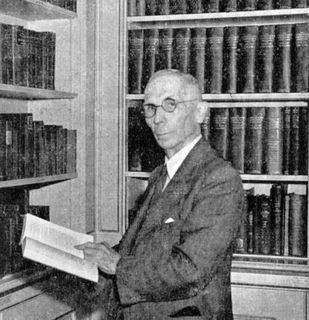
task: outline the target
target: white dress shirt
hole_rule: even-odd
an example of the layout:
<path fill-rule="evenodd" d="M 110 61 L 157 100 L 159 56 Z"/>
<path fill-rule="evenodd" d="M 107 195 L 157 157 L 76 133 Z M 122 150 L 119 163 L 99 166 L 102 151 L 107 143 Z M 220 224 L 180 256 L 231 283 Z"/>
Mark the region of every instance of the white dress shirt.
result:
<path fill-rule="evenodd" d="M 200 135 L 197 137 L 184 147 L 180 150 L 174 155 L 170 158 L 165 157 L 165 163 L 167 167 L 167 173 L 168 173 L 166 181 L 164 186 L 163 189 L 164 190 L 175 174 L 183 162 L 184 160 L 196 144 L 201 138 L 202 136 Z"/>

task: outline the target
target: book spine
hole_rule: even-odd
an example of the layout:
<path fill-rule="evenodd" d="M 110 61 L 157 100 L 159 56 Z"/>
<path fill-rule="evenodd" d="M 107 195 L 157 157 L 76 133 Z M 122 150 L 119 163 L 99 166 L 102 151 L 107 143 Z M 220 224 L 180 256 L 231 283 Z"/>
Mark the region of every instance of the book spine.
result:
<path fill-rule="evenodd" d="M 13 81 L 13 85 L 17 85 L 20 86 L 24 85 L 23 72 L 23 56 L 25 43 L 23 40 L 23 27 L 14 25 L 13 27 L 12 25 L 12 53 Z"/>
<path fill-rule="evenodd" d="M 188 12 L 191 13 L 201 13 L 205 12 L 205 9 L 203 4 L 203 0 L 189 0 L 188 3 Z"/>
<path fill-rule="evenodd" d="M 187 1 L 185 0 L 170 0 L 169 2 L 169 6 L 170 14 L 183 14 L 188 13 Z"/>
<path fill-rule="evenodd" d="M 227 27 L 225 33 L 224 53 L 223 64 L 223 75 L 224 91 L 230 93 L 236 93 L 237 91 L 237 49 L 239 37 L 238 34 L 238 27 Z"/>
<path fill-rule="evenodd" d="M 38 177 L 42 175 L 42 164 L 43 144 L 43 139 L 42 130 L 43 122 L 41 121 L 33 121 L 33 139 L 34 143 L 33 150 L 33 157 L 34 177 Z"/>
<path fill-rule="evenodd" d="M 138 0 L 128 0 L 127 3 L 127 15 L 130 16 L 136 16 L 136 1 Z"/>
<path fill-rule="evenodd" d="M 142 30 L 130 30 L 129 33 L 129 50 L 128 75 L 129 77 L 128 81 L 129 89 L 129 93 L 136 94 L 142 94 L 142 79 L 143 57 L 143 45 L 144 39 L 143 41 L 144 35 L 143 37 L 144 31 Z"/>
<path fill-rule="evenodd" d="M 290 0 L 278 0 L 277 3 L 277 7 L 280 9 L 290 9 L 292 5 L 292 1 Z"/>
<path fill-rule="evenodd" d="M 258 10 L 269 10 L 273 9 L 273 1 L 271 0 L 258 0 L 256 6 Z"/>
<path fill-rule="evenodd" d="M 254 217 L 255 211 L 254 213 L 255 203 L 255 197 L 252 191 L 252 195 L 250 197 L 250 193 L 246 192 L 245 194 L 247 203 L 247 229 L 247 251 L 249 254 L 253 254 L 254 250 Z"/>
<path fill-rule="evenodd" d="M 4 114 L 0 114 L 0 181 L 6 180 L 6 121 L 5 116 Z"/>
<path fill-rule="evenodd" d="M 300 107 L 300 122 L 299 127 L 300 125 L 299 137 L 300 143 L 301 149 L 300 147 L 299 162 L 299 173 L 302 175 L 307 175 L 308 173 L 308 133 L 309 135 L 308 128 L 308 110 L 306 107 L 302 107 L 301 109 Z"/>
<path fill-rule="evenodd" d="M 172 67 L 175 69 L 181 70 L 183 72 L 187 73 L 189 70 L 190 45 L 191 33 L 190 29 L 186 28 L 187 29 L 179 29 L 174 31 L 174 45 L 172 61 Z"/>
<path fill-rule="evenodd" d="M 306 256 L 307 252 L 307 236 L 306 232 L 307 220 L 307 205 L 306 196 L 293 193 L 294 194 L 290 194 L 289 217 L 289 255 L 294 256 L 298 256 L 302 257 Z"/>
<path fill-rule="evenodd" d="M 260 29 L 259 40 L 258 63 L 258 92 L 264 92 L 269 93 L 273 91 L 272 85 L 273 81 L 273 57 L 274 47 L 275 31 L 274 26 L 261 26 Z"/>
<path fill-rule="evenodd" d="M 272 108 L 267 108 L 266 113 L 265 122 L 266 126 L 265 153 L 265 173 L 270 174 L 282 174 L 282 170 L 283 138 L 282 134 L 283 132 L 283 125 L 281 108 L 277 107 Z"/>
<path fill-rule="evenodd" d="M 173 52 L 172 48 L 173 38 L 173 29 L 164 29 L 159 31 L 159 54 L 157 55 L 156 66 L 156 70 L 167 69 L 171 69 L 172 67 L 172 56 Z"/>
<path fill-rule="evenodd" d="M 159 30 L 157 29 L 149 29 L 151 30 L 146 30 L 144 31 L 145 39 L 144 51 L 143 64 L 143 71 L 142 82 L 143 80 L 142 90 L 144 90 L 150 78 L 154 73 L 156 70 L 156 57 L 158 53 L 159 41 Z"/>
<path fill-rule="evenodd" d="M 254 26 L 243 27 L 242 40 L 243 45 L 241 57 L 239 70 L 244 70 L 240 83 L 241 87 L 241 92 L 247 93 L 251 93 L 255 92 L 255 74 L 256 52 L 256 46 L 258 30 L 258 27 Z"/>
<path fill-rule="evenodd" d="M 276 26 L 277 30 L 277 43 L 276 47 L 277 53 L 277 57 L 275 65 L 276 65 L 276 82 L 277 86 L 275 91 L 280 92 L 290 92 L 291 80 L 291 38 L 292 34 L 291 29 L 291 25 L 280 25 Z"/>
<path fill-rule="evenodd" d="M 1 24 L 2 30 L 2 80 L 4 84 L 13 84 L 13 52 L 12 33 L 13 33 L 12 29 L 12 25 L 5 24 Z"/>
<path fill-rule="evenodd" d="M 24 177 L 30 178 L 29 177 L 34 177 L 34 137 L 33 122 L 33 118 L 32 114 L 28 114 L 25 120 L 26 121 L 24 127 L 25 138 L 24 143 L 24 156 L 23 167 Z"/>
<path fill-rule="evenodd" d="M 223 11 L 228 12 L 232 12 L 237 11 L 237 0 L 225 0 L 223 3 Z"/>
<path fill-rule="evenodd" d="M 222 82 L 223 60 L 223 28 L 209 28 L 209 38 L 208 36 L 209 43 L 209 56 L 208 58 L 210 62 L 209 89 L 209 93 L 221 93 L 222 89 Z"/>
<path fill-rule="evenodd" d="M 283 110 L 283 160 L 282 164 L 283 168 L 283 174 L 288 175 L 290 170 L 290 150 L 291 130 L 291 107 L 284 107 Z"/>
<path fill-rule="evenodd" d="M 307 6 L 307 1 L 305 0 L 294 0 L 293 3 L 293 7 L 298 8 L 306 8 Z"/>
<path fill-rule="evenodd" d="M 198 81 L 201 92 L 204 93 L 205 91 L 205 58 L 206 36 L 206 29 L 204 28 L 197 28 L 192 30 L 192 36 L 191 41 L 192 45 L 191 50 L 191 55 L 190 59 L 191 63 L 191 67 L 190 68 L 192 73 Z"/>
<path fill-rule="evenodd" d="M 308 57 L 309 59 L 308 50 L 308 24 L 295 24 L 295 39 L 294 52 L 292 56 L 293 60 L 292 59 L 293 87 L 293 91 L 300 92 L 304 92 L 308 91 L 308 76 L 309 78 L 308 69 Z"/>
<path fill-rule="evenodd" d="M 271 212 L 270 201 L 269 197 L 265 195 L 261 195 L 260 197 L 259 195 L 259 211 L 261 224 L 260 225 L 260 253 L 263 254 L 270 254 L 271 250 Z"/>
<path fill-rule="evenodd" d="M 138 16 L 144 16 L 146 13 L 146 1 L 144 0 L 136 0 L 136 12 Z"/>
<path fill-rule="evenodd" d="M 299 173 L 299 154 L 300 148 L 299 141 L 300 143 L 299 122 L 299 107 L 292 107 L 291 110 L 291 134 L 290 139 L 291 137 L 290 144 L 290 174 L 298 175 Z"/>
<path fill-rule="evenodd" d="M 156 15 L 158 7 L 157 9 L 157 0 L 146 0 L 145 5 L 145 14 L 148 15 Z"/>
<path fill-rule="evenodd" d="M 283 190 L 282 185 L 278 184 L 276 184 L 271 187 L 271 201 L 272 205 L 271 209 L 273 218 L 272 229 L 273 229 L 272 234 L 272 254 L 277 255 L 282 255 L 283 253 L 282 240 L 282 228 L 283 210 L 282 212 L 283 206 Z"/>
<path fill-rule="evenodd" d="M 263 146 L 263 137 L 265 114 L 265 108 L 248 108 L 247 113 L 246 139 L 245 152 L 245 172 L 247 173 L 258 174 L 262 174 Z"/>
<path fill-rule="evenodd" d="M 219 0 L 208 0 L 207 3 L 207 10 L 205 11 L 210 12 L 219 12 Z"/>
<path fill-rule="evenodd" d="M 229 139 L 228 137 L 229 145 L 229 158 L 234 168 L 236 168 L 239 172 L 244 173 L 244 164 L 245 138 L 246 116 L 246 108 L 231 108 L 229 111 L 229 121 L 230 119 L 229 128 Z"/>
<path fill-rule="evenodd" d="M 169 0 L 158 0 L 158 14 L 161 15 L 168 15 L 170 12 L 170 7 Z"/>
<path fill-rule="evenodd" d="M 216 108 L 211 110 L 210 117 L 210 142 L 212 146 L 217 152 L 220 157 L 227 159 L 228 143 L 228 132 L 229 112 L 229 108 Z"/>
<path fill-rule="evenodd" d="M 256 4 L 257 0 L 240 0 L 240 9 L 246 11 L 251 11 L 256 10 Z"/>
<path fill-rule="evenodd" d="M 209 140 L 210 126 L 210 108 L 208 108 L 206 112 L 205 117 L 202 123 L 201 124 L 201 133 L 204 139 L 207 141 Z"/>

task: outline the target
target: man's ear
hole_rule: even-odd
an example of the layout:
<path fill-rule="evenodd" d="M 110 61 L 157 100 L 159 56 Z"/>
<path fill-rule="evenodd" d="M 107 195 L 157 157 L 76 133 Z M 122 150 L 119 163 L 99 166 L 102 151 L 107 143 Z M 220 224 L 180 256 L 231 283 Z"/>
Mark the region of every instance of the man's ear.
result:
<path fill-rule="evenodd" d="M 202 123 L 204 120 L 209 111 L 209 105 L 208 103 L 204 101 L 200 101 L 197 106 L 196 109 L 195 116 L 197 123 Z"/>

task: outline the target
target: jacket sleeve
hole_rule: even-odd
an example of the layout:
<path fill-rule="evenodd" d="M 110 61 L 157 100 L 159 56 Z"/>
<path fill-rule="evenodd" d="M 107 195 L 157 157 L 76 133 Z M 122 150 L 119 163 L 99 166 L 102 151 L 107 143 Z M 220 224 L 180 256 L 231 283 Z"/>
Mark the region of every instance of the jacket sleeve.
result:
<path fill-rule="evenodd" d="M 158 250 L 141 257 L 130 256 L 121 258 L 117 266 L 116 275 L 116 282 L 121 304 L 132 304 L 143 301 L 168 301 L 178 299 L 180 292 L 184 299 L 196 294 L 201 286 L 205 288 L 224 261 L 227 255 L 241 219 L 243 200 L 243 191 L 241 181 L 237 173 L 227 166 L 217 170 L 208 176 L 195 186 L 195 194 L 190 213 L 182 224 L 178 241 L 172 244 L 168 254 Z"/>

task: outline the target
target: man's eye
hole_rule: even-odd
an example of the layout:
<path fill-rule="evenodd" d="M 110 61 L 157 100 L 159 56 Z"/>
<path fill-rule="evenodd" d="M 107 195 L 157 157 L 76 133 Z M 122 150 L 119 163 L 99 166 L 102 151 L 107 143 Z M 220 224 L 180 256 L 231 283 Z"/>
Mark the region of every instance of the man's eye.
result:
<path fill-rule="evenodd" d="M 155 105 L 149 104 L 148 105 L 144 105 L 144 110 L 154 110 L 156 108 Z"/>

